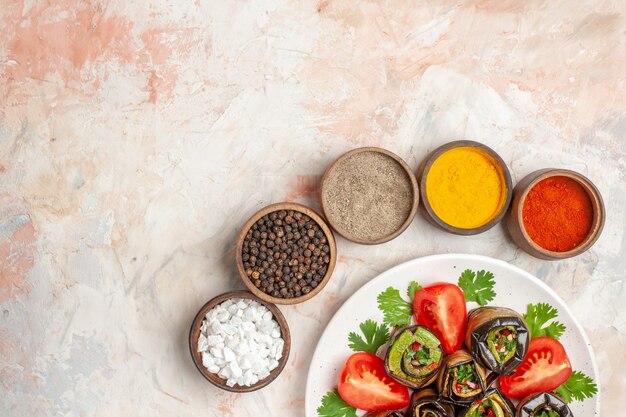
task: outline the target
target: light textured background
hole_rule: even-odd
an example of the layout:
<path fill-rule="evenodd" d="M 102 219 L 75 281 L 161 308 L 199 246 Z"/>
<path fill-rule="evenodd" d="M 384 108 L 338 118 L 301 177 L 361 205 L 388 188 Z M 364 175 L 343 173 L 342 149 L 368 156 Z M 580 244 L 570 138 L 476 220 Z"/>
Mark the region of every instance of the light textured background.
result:
<path fill-rule="evenodd" d="M 626 198 L 626 4 L 623 0 L 343 1 L 142 1 L 0 0 L 0 416 L 302 416 L 305 376 L 316 341 L 335 310 L 356 289 L 383 270 L 408 259 L 436 253 L 469 252 L 504 259 L 539 276 L 565 299 L 592 339 L 602 377 L 603 416 L 621 415 L 620 401 L 626 391 L 626 291 L 624 287 Z M 608 215 L 604 233 L 592 250 L 572 260 L 546 263 L 518 251 L 501 226 L 475 237 L 452 236 L 433 228 L 419 215 L 403 235 L 389 243 L 369 248 L 338 239 L 340 260 L 332 280 L 320 295 L 305 304 L 281 308 L 292 325 L 293 351 L 281 378 L 257 394 L 233 395 L 218 391 L 203 380 L 190 361 L 186 338 L 191 319 L 202 304 L 219 293 L 242 287 L 234 266 L 233 242 L 243 222 L 259 207 L 281 200 L 298 200 L 317 208 L 316 181 L 335 156 L 360 145 L 379 145 L 398 153 L 415 169 L 428 150 L 453 139 L 474 139 L 494 147 L 509 165 L 515 182 L 534 169 L 550 166 L 572 168 L 590 177 L 603 193 Z"/>

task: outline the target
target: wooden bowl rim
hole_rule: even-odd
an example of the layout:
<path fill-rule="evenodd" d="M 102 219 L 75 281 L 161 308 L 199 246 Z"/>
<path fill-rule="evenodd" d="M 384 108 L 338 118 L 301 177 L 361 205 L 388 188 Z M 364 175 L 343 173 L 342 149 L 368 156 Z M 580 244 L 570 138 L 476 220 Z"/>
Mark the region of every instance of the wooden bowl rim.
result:
<path fill-rule="evenodd" d="M 239 233 L 236 251 L 236 262 L 238 271 L 241 279 L 248 289 L 257 297 L 267 302 L 276 304 L 291 305 L 303 302 L 318 294 L 326 285 L 330 279 L 335 267 L 337 258 L 336 244 L 334 236 L 332 231 L 324 219 L 317 212 L 310 208 L 301 204 L 292 202 L 281 202 L 268 205 L 262 208 L 252 215 L 244 225 Z M 265 293 L 256 287 L 253 283 L 247 276 L 243 267 L 242 252 L 244 239 L 248 231 L 256 221 L 265 215 L 279 210 L 291 210 L 300 212 L 308 216 L 318 224 L 326 236 L 330 250 L 330 261 L 325 275 L 316 288 L 312 290 L 307 294 L 292 298 L 284 298 L 274 297 Z"/>
<path fill-rule="evenodd" d="M 191 356 L 196 367 L 203 377 L 216 386 L 227 391 L 242 393 L 255 391 L 264 387 L 273 382 L 282 371 L 286 364 L 290 353 L 291 341 L 289 326 L 285 318 L 276 305 L 260 299 L 250 292 L 241 290 L 228 292 L 219 295 L 213 298 L 203 305 L 195 316 L 190 328 L 189 337 L 189 345 Z M 232 387 L 226 386 L 226 381 L 217 375 L 210 372 L 202 364 L 202 354 L 196 350 L 201 326 L 207 313 L 216 306 L 229 299 L 239 299 L 241 298 L 250 299 L 258 302 L 268 308 L 272 313 L 274 318 L 278 323 L 281 330 L 281 335 L 284 341 L 283 354 L 277 367 L 273 369 L 267 377 L 248 387 L 236 385 Z M 198 337 L 193 336 L 197 329 Z"/>
<path fill-rule="evenodd" d="M 368 146 L 356 148 L 344 153 L 335 159 L 331 165 L 326 170 L 321 180 L 319 194 L 320 205 L 325 216 L 328 222 L 337 233 L 348 240 L 359 244 L 374 245 L 387 242 L 395 238 L 405 231 L 414 219 L 418 208 L 420 195 L 417 181 L 413 172 L 406 162 L 398 155 L 384 148 Z M 360 239 L 351 235 L 350 232 L 338 226 L 328 211 L 323 198 L 325 186 L 330 175 L 336 168 L 339 162 L 353 155 L 365 152 L 372 152 L 379 153 L 392 158 L 401 166 L 409 178 L 413 195 L 413 199 L 410 212 L 405 220 L 399 228 L 390 234 L 374 240 L 368 240 Z"/>
<path fill-rule="evenodd" d="M 605 209 L 602 197 L 598 189 L 588 178 L 581 174 L 572 170 L 556 168 L 546 168 L 532 172 L 523 178 L 520 182 L 530 181 L 519 194 L 519 203 L 516 208 L 515 218 L 522 236 L 526 243 L 533 249 L 548 259 L 564 259 L 579 255 L 589 249 L 598 239 L 604 226 L 605 218 Z M 529 192 L 536 184 L 545 179 L 557 176 L 561 176 L 573 179 L 575 181 L 584 188 L 592 204 L 593 216 L 592 225 L 588 234 L 580 244 L 571 250 L 563 252 L 550 251 L 540 246 L 532 240 L 526 231 L 524 224 L 522 215 L 524 202 Z"/>
<path fill-rule="evenodd" d="M 468 140 L 458 140 L 447 143 L 436 148 L 426 156 L 419 168 L 418 173 L 422 205 L 428 219 L 433 223 L 444 230 L 454 234 L 466 236 L 480 234 L 492 228 L 503 219 L 507 212 L 512 200 L 513 190 L 511 175 L 507 165 L 498 153 L 488 146 L 479 142 Z M 467 229 L 456 227 L 449 224 L 442 220 L 433 210 L 428 199 L 426 185 L 426 181 L 431 167 L 438 157 L 447 151 L 458 147 L 470 147 L 478 149 L 486 153 L 493 158 L 498 165 L 504 178 L 504 184 L 506 188 L 506 195 L 504 203 L 496 216 L 484 225 L 478 227 Z"/>

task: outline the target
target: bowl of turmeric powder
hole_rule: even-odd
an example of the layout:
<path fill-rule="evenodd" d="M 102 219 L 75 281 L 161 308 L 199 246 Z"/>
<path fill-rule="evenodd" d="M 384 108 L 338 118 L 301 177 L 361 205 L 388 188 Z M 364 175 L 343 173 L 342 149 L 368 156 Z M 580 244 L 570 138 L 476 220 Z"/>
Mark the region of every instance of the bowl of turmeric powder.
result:
<path fill-rule="evenodd" d="M 508 168 L 502 159 L 494 150 L 483 144 L 473 141 L 461 140 L 448 143 L 437 148 L 426 157 L 418 169 L 418 179 L 422 212 L 431 223 L 449 232 L 460 235 L 472 235 L 484 232 L 502 220 L 509 206 L 512 196 L 512 182 Z"/>
<path fill-rule="evenodd" d="M 527 175 L 516 185 L 510 211 L 507 217 L 507 227 L 514 241 L 526 252 L 538 258 L 549 260 L 557 260 L 576 256 L 589 249 L 598 239 L 603 229 L 605 218 L 605 209 L 600 192 L 588 178 L 574 171 L 550 168 L 539 170 Z"/>

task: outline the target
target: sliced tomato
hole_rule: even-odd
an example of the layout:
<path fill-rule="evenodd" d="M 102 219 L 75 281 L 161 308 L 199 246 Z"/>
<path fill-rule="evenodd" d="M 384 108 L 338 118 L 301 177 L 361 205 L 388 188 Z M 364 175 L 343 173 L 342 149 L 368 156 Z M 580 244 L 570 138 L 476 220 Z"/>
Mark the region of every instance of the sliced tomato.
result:
<path fill-rule="evenodd" d="M 436 284 L 422 288 L 415 293 L 413 309 L 417 323 L 428 328 L 435 333 L 441 342 L 444 351 L 448 354 L 450 354 L 460 349 L 463 343 L 467 321 L 467 316 L 466 301 L 460 288 L 454 284 L 444 283 L 438 283 Z"/>
<path fill-rule="evenodd" d="M 550 337 L 539 337 L 531 339 L 528 352 L 523 362 L 512 375 L 500 377 L 499 381 L 502 392 L 507 396 L 514 399 L 519 399 L 534 393 L 553 391 L 568 379 L 572 372 L 571 364 L 564 348 L 560 342 Z"/>
<path fill-rule="evenodd" d="M 353 407 L 367 411 L 397 410 L 409 405 L 409 395 L 407 387 L 389 377 L 384 368 L 384 361 L 375 355 L 365 352 L 359 352 L 352 355 L 346 362 L 340 375 L 338 390 L 340 396 L 346 403 Z"/>

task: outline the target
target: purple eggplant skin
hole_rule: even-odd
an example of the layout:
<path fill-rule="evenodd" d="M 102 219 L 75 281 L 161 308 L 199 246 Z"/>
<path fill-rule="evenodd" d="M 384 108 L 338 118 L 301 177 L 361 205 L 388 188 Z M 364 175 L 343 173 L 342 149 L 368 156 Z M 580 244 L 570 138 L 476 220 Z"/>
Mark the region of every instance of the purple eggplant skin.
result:
<path fill-rule="evenodd" d="M 494 388 L 487 391 L 484 396 L 480 399 L 475 401 L 466 408 L 459 409 L 458 417 L 465 417 L 468 412 L 473 405 L 478 401 L 482 401 L 489 397 L 495 397 L 498 403 L 504 411 L 504 417 L 516 417 L 515 411 L 515 407 L 512 402 L 497 389 Z"/>
<path fill-rule="evenodd" d="M 521 315 L 515 311 L 507 308 L 499 307 L 479 307 L 469 312 L 468 317 L 468 325 L 465 337 L 465 344 L 474 356 L 488 369 L 500 375 L 509 375 L 514 373 L 517 368 L 523 361 L 528 350 L 530 335 L 527 324 Z M 498 362 L 494 357 L 487 343 L 487 338 L 490 331 L 496 327 L 512 326 L 516 330 L 517 336 L 516 350 L 514 356 L 504 363 Z"/>
<path fill-rule="evenodd" d="M 573 414 L 564 400 L 554 393 L 542 392 L 540 393 L 532 394 L 526 397 L 519 402 L 515 416 L 516 417 L 532 417 L 544 410 L 553 410 L 557 412 L 560 417 L 573 417 Z"/>
<path fill-rule="evenodd" d="M 439 401 L 439 397 L 433 388 L 425 388 L 414 392 L 411 398 L 411 404 L 408 412 L 407 417 L 419 417 L 423 414 L 417 414 L 416 410 L 423 411 L 430 411 L 438 417 L 455 417 L 455 409 L 453 405 L 445 402 Z"/>
<path fill-rule="evenodd" d="M 476 400 L 483 397 L 487 387 L 485 371 L 480 362 L 471 355 L 467 350 L 461 349 L 447 356 L 443 361 L 436 383 L 440 401 L 450 403 L 459 406 L 466 406 L 472 403 Z M 466 397 L 460 396 L 455 393 L 452 386 L 453 378 L 451 374 L 452 368 L 468 363 L 472 363 L 478 377 L 478 385 L 480 388 L 480 393 Z"/>

